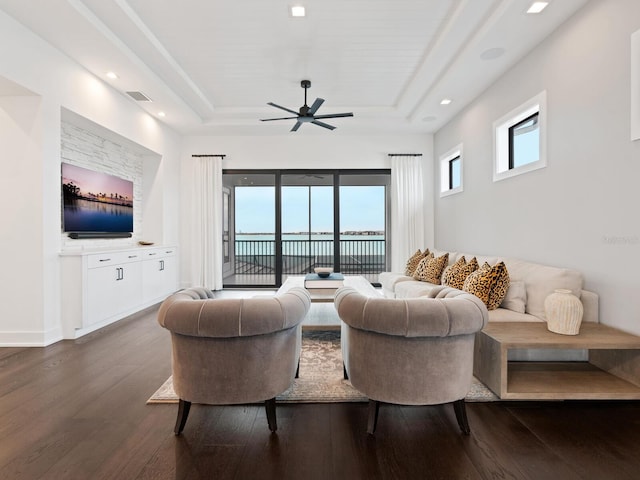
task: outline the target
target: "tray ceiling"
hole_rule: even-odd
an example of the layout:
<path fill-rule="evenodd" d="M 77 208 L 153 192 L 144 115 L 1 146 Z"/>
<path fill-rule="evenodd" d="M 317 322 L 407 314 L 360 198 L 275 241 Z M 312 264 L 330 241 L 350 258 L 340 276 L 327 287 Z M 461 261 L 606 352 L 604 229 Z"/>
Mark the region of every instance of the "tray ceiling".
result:
<path fill-rule="evenodd" d="M 301 79 L 310 79 L 309 104 L 318 96 L 326 100 L 319 113 L 354 111 L 354 117 L 331 120 L 338 128 L 333 132 L 318 128 L 302 128 L 296 134 L 318 134 L 427 133 L 436 131 L 575 12 L 585 4 L 587 0 L 555 0 L 539 15 L 526 14 L 530 0 L 305 0 L 297 2 L 277 0 L 183 0 L 176 2 L 149 0 L 51 0 L 35 2 L 20 0 L 0 0 L 0 8 L 122 93 L 141 92 L 154 101 L 137 103 L 156 118 L 161 110 L 167 114 L 161 120 L 184 134 L 255 135 L 288 133 L 294 121 L 261 123 L 260 118 L 278 117 L 282 113 L 266 104 L 270 101 L 297 111 L 304 101 Z M 293 18 L 288 11 L 294 3 L 306 6 L 305 18 Z M 112 81 L 104 76 L 107 71 L 117 72 L 118 79 Z M 444 97 L 453 100 L 448 106 L 439 104 Z"/>

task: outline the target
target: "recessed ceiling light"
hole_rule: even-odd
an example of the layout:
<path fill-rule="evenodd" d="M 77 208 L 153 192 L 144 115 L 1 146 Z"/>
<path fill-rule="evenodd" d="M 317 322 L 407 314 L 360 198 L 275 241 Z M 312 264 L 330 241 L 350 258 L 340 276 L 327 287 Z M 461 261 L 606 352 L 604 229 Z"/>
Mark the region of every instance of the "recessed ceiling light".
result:
<path fill-rule="evenodd" d="M 161 111 L 159 113 L 158 111 L 158 116 L 160 117 L 164 117 L 166 116 L 165 112 Z"/>
<path fill-rule="evenodd" d="M 111 71 L 110 71 L 106 73 L 106 75 L 107 77 L 114 80 L 119 78 L 117 74 Z"/>
<path fill-rule="evenodd" d="M 443 105 L 448 105 L 452 103 L 452 100 L 448 98 L 445 98 L 441 100 L 440 104 Z"/>
<path fill-rule="evenodd" d="M 291 6 L 290 11 L 292 17 L 305 17 L 305 7 L 300 5 L 294 5 L 296 6 Z"/>
<path fill-rule="evenodd" d="M 527 13 L 536 14 L 541 12 L 547 7 L 549 2 L 545 1 L 536 1 L 531 4 L 531 5 L 527 11 Z"/>

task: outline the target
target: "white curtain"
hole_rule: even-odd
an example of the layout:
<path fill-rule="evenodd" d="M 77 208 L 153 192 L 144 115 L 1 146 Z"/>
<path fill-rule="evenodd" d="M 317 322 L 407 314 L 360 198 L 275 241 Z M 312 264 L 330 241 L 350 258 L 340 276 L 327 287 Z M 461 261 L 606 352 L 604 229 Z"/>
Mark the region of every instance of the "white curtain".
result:
<path fill-rule="evenodd" d="M 392 271 L 397 272 L 403 271 L 407 260 L 416 250 L 426 248 L 424 221 L 425 216 L 422 157 L 410 155 L 391 156 L 391 176 L 392 188 L 391 192 L 392 204 L 391 229 L 392 246 L 391 265 Z"/>
<path fill-rule="evenodd" d="M 195 158 L 196 165 L 194 169 L 194 209 L 192 243 L 192 284 L 214 290 L 219 290 L 223 288 L 222 265 L 222 222 L 223 208 L 222 179 L 222 157 L 204 156 Z"/>

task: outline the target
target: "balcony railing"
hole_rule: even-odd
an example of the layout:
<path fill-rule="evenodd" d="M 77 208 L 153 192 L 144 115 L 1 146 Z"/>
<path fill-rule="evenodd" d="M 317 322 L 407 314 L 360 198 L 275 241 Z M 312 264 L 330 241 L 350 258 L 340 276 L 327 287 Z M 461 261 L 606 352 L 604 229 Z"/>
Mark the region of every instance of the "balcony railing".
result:
<path fill-rule="evenodd" d="M 235 247 L 234 278 L 230 281 L 234 284 L 243 284 L 252 283 L 259 284 L 275 282 L 276 245 L 275 240 L 235 240 Z M 345 274 L 354 275 L 362 275 L 375 282 L 378 274 L 386 269 L 386 243 L 384 239 L 349 239 L 340 241 L 340 271 Z M 282 267 L 283 275 L 302 275 L 313 272 L 314 267 L 323 266 L 334 266 L 333 240 L 312 240 L 282 240 Z"/>

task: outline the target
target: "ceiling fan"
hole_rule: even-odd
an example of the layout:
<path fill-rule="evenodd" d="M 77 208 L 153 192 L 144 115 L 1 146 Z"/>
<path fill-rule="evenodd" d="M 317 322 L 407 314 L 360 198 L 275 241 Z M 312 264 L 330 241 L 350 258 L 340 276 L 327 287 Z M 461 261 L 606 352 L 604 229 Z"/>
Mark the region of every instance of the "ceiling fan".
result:
<path fill-rule="evenodd" d="M 264 119 L 260 121 L 288 120 L 293 119 L 297 120 L 291 131 L 297 131 L 300 126 L 304 123 L 312 123 L 327 129 L 334 130 L 336 127 L 318 120 L 323 119 L 343 117 L 352 117 L 354 113 L 342 113 L 319 115 L 314 115 L 325 100 L 321 98 L 316 98 L 316 99 L 310 108 L 307 104 L 307 89 L 311 86 L 311 82 L 308 80 L 301 80 L 301 87 L 305 90 L 304 99 L 304 105 L 300 107 L 299 112 L 281 106 L 271 102 L 267 104 L 296 115 L 292 117 L 287 117 Z"/>

